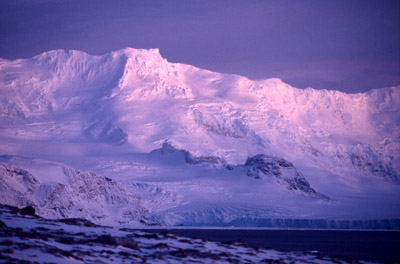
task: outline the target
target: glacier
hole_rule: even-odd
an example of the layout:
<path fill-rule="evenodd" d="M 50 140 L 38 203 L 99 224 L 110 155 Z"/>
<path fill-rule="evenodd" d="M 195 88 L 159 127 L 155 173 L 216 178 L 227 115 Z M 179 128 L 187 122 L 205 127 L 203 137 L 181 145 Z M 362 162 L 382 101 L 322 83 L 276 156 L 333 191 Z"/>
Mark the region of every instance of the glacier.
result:
<path fill-rule="evenodd" d="M 355 228 L 399 228 L 400 204 L 400 86 L 375 89 L 366 93 L 348 94 L 337 91 L 294 88 L 278 79 L 250 80 L 241 76 L 212 72 L 189 65 L 167 62 L 157 49 L 145 50 L 128 48 L 98 56 L 79 51 L 52 50 L 28 59 L 8 60 L 0 58 L 0 173 L 1 203 L 21 207 L 33 204 L 39 215 L 49 218 L 79 217 L 101 224 L 130 226 L 147 225 L 235 226 Z"/>

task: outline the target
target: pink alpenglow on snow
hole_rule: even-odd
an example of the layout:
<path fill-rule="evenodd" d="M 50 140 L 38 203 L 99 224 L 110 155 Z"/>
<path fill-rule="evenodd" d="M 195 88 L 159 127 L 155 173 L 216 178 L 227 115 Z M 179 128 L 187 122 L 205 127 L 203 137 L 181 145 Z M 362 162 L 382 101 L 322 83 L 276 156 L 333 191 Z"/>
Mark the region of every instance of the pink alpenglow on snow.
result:
<path fill-rule="evenodd" d="M 338 221 L 344 221 L 348 227 L 355 227 L 354 221 L 368 221 L 360 226 L 366 229 L 370 220 L 377 220 L 377 226 L 396 225 L 396 221 L 383 224 L 382 219 L 398 219 L 400 210 L 400 188 L 399 184 L 400 146 L 399 138 L 400 86 L 372 90 L 366 93 L 351 94 L 335 91 L 294 88 L 278 79 L 253 81 L 241 76 L 217 73 L 183 64 L 168 62 L 157 49 L 145 50 L 127 48 L 98 56 L 90 55 L 84 52 L 57 50 L 45 52 L 29 59 L 0 60 L 0 136 L 1 188 L 3 193 L 0 202 L 14 206 L 34 205 L 39 215 L 49 218 L 76 217 L 88 219 L 98 224 L 136 226 L 152 224 L 163 225 L 255 226 L 270 223 L 281 223 L 275 219 L 300 219 L 300 225 L 312 226 L 315 219 L 325 219 L 328 227 L 336 228 L 342 226 Z"/>

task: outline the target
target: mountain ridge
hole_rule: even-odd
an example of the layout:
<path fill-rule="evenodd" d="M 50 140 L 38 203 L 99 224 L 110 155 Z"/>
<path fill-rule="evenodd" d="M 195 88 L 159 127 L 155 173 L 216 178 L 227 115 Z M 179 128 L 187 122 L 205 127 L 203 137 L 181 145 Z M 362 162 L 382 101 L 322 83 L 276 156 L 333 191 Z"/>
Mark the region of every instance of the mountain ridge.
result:
<path fill-rule="evenodd" d="M 131 124 L 124 122 L 131 116 L 126 112 L 134 110 L 132 103 L 144 104 L 148 101 L 157 101 L 175 108 L 175 112 L 184 111 L 185 115 L 175 116 L 181 120 L 186 119 L 184 125 L 193 131 L 193 122 L 204 129 L 215 134 L 229 136 L 236 138 L 247 138 L 264 148 L 272 142 L 274 152 L 282 134 L 289 133 L 287 138 L 294 138 L 294 144 L 313 144 L 310 140 L 317 138 L 329 144 L 333 140 L 346 144 L 350 141 L 370 145 L 374 148 L 385 147 L 378 143 L 384 141 L 399 144 L 400 130 L 398 114 L 400 110 L 400 86 L 373 90 L 367 93 L 347 94 L 337 91 L 307 89 L 303 90 L 294 88 L 278 79 L 271 79 L 260 81 L 252 81 L 240 76 L 215 73 L 188 65 L 167 62 L 157 50 L 139 50 L 127 48 L 100 56 L 93 56 L 80 51 L 69 51 L 57 50 L 43 53 L 32 58 L 12 62 L 3 60 L 1 74 L 2 79 L 1 118 L 20 116 L 22 119 L 52 115 L 66 115 L 79 113 L 87 123 L 83 125 L 86 137 L 92 141 L 97 141 L 104 137 L 107 142 L 121 144 L 129 140 Z M 158 146 L 147 141 L 146 152 Z M 99 122 L 96 116 L 106 116 L 110 120 Z M 268 132 L 259 129 L 266 126 L 272 129 Z M 308 151 L 314 153 L 325 152 L 317 149 Z M 223 113 L 218 118 L 213 117 L 214 113 Z M 179 145 L 180 139 L 170 138 Z M 182 145 L 186 150 L 197 151 L 186 146 Z M 257 151 L 246 156 L 258 154 L 264 151 Z M 125 128 L 114 123 L 125 123 Z M 315 149 L 314 145 L 301 147 Z M 146 113 L 152 114 L 142 105 Z M 174 112 L 168 117 L 173 120 Z M 260 125 L 261 120 L 268 125 Z M 86 114 L 93 111 L 95 115 Z"/>
<path fill-rule="evenodd" d="M 372 90 L 366 93 L 348 94 L 337 91 L 294 88 L 278 79 L 272 79 L 253 81 L 241 76 L 212 72 L 189 65 L 169 62 L 156 50 L 139 50 L 128 48 L 97 56 L 78 51 L 57 50 L 46 52 L 29 59 L 11 60 L 0 59 L 0 155 L 28 156 L 62 163 L 82 171 L 90 171 L 128 184 L 137 183 L 145 190 L 151 190 L 150 198 L 161 189 L 170 194 L 168 202 L 181 201 L 176 209 L 169 208 L 164 220 L 168 223 L 178 223 L 171 218 L 189 216 L 200 221 L 207 221 L 205 211 L 215 213 L 224 207 L 237 208 L 236 202 L 240 203 L 244 211 L 259 208 L 263 216 L 275 211 L 275 206 L 285 200 L 277 212 L 284 217 L 318 218 L 323 217 L 354 217 L 349 208 L 362 211 L 362 215 L 369 218 L 382 217 L 375 212 L 376 208 L 385 208 L 383 215 L 398 217 L 390 208 L 399 208 L 400 152 L 400 86 Z M 248 159 L 261 155 L 259 164 L 248 172 L 256 178 L 269 179 L 273 174 L 303 175 L 307 182 L 303 182 L 301 178 L 279 179 L 282 183 L 319 192 L 333 199 L 331 204 L 317 204 L 315 197 L 299 198 L 289 190 L 276 190 L 265 181 L 250 181 L 221 169 L 211 170 L 201 165 L 191 169 L 178 161 L 169 166 L 163 161 L 152 160 L 147 154 L 162 147 L 165 142 L 173 142 L 175 148 L 190 152 L 188 160 L 193 163 L 224 161 L 232 166 L 245 164 Z M 191 205 L 197 205 L 204 199 L 203 209 L 191 211 Z M 369 199 L 372 205 L 360 210 L 363 199 Z M 290 169 L 279 165 L 282 160 L 295 164 Z M 149 203 L 151 207 L 163 200 L 154 196 Z M 145 185 L 151 183 L 159 184 L 159 189 Z M 330 211 L 328 207 L 343 208 L 343 213 L 338 209 Z M 304 213 L 298 207 L 305 206 Z M 250 188 L 254 194 L 248 194 Z"/>

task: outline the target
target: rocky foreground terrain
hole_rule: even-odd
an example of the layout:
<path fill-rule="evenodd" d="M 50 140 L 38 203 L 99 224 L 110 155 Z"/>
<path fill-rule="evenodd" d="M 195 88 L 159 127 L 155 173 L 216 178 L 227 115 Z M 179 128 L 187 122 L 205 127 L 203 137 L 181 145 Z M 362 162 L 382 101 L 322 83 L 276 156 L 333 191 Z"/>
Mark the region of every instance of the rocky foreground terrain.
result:
<path fill-rule="evenodd" d="M 0 263 L 367 263 L 362 261 L 325 257 L 317 254 L 307 253 L 283 252 L 270 249 L 257 249 L 249 247 L 244 243 L 239 241 L 222 242 L 213 242 L 200 239 L 191 239 L 178 237 L 170 233 L 157 234 L 123 228 L 115 228 L 96 225 L 87 220 L 79 219 L 72 219 L 50 220 L 38 217 L 32 207 L 27 207 L 20 209 L 15 207 L 0 205 Z"/>

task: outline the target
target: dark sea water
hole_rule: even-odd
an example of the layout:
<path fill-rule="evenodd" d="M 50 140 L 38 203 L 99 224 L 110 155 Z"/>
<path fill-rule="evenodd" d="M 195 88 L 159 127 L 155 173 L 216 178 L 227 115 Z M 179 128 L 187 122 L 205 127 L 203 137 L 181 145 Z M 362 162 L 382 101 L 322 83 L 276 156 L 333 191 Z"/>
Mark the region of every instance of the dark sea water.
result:
<path fill-rule="evenodd" d="M 293 230 L 249 229 L 149 229 L 148 232 L 168 232 L 173 233 L 179 236 L 205 239 L 215 241 L 222 241 L 242 240 L 249 246 L 259 248 L 270 248 L 280 250 L 299 251 L 303 252 L 316 251 L 321 255 L 338 256 L 354 259 L 396 262 L 400 262 L 400 231 L 365 231 L 333 230 Z"/>

